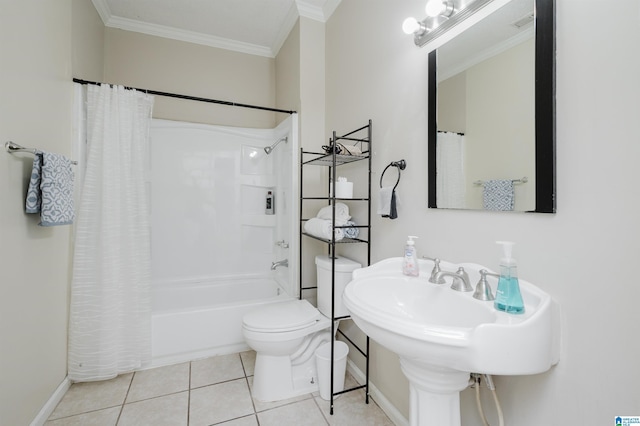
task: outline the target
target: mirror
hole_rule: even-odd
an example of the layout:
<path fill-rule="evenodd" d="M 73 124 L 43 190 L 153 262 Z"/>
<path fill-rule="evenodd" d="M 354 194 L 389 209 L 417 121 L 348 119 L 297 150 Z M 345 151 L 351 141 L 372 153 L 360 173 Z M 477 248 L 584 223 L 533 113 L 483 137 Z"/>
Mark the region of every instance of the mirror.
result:
<path fill-rule="evenodd" d="M 552 213 L 556 212 L 555 179 L 555 45 L 554 0 L 513 0 L 508 3 L 429 54 L 428 153 L 428 208 L 449 208 Z"/>

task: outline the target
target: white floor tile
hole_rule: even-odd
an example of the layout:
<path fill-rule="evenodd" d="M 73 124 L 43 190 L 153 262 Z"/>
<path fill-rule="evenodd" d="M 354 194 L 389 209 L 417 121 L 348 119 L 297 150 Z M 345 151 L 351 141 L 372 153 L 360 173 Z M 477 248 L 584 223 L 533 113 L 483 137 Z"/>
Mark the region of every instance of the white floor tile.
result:
<path fill-rule="evenodd" d="M 312 399 L 302 401 L 258 413 L 258 417 L 260 426 L 282 426 L 286 425 L 307 426 L 327 426 L 327 422 L 324 418 L 319 408 Z"/>
<path fill-rule="evenodd" d="M 136 372 L 133 378 L 126 402 L 128 403 L 184 391 L 189 390 L 189 363 L 183 363 L 174 365 Z"/>
<path fill-rule="evenodd" d="M 191 362 L 191 389 L 240 378 L 244 378 L 245 376 L 240 357 L 238 354 L 231 354 L 212 357 Z"/>
<path fill-rule="evenodd" d="M 119 421 L 118 426 L 188 426 L 188 416 L 189 392 L 185 391 L 180 393 L 149 399 L 142 401 L 125 404 Z"/>
<path fill-rule="evenodd" d="M 121 410 L 120 406 L 116 407 L 100 410 L 63 418 L 46 422 L 44 426 L 115 426 Z"/>
<path fill-rule="evenodd" d="M 320 396 L 314 397 L 324 416 L 330 425 L 335 426 L 361 425 L 374 426 L 393 426 L 393 424 L 386 415 L 370 397 L 369 404 L 365 404 L 365 394 L 364 390 L 358 390 L 339 395 L 334 401 L 334 412 L 332 416 L 330 413 L 330 402 L 323 400 Z"/>
<path fill-rule="evenodd" d="M 300 396 L 278 401 L 266 402 L 260 401 L 252 397 L 256 412 L 260 412 L 296 402 L 311 398 L 313 396 L 310 394 L 305 394 Z M 253 377 L 248 377 L 248 380 L 251 391 L 252 389 L 253 381 Z"/>
<path fill-rule="evenodd" d="M 321 399 L 317 392 L 281 401 L 265 403 L 252 399 L 249 386 L 253 383 L 254 351 L 247 351 L 239 354 L 227 355 L 123 375 L 108 381 L 73 384 L 44 426 L 116 426 L 163 426 L 259 426 L 393 426 L 393 424 L 371 398 L 368 406 L 364 401 L 364 389 L 342 394 L 334 398 L 334 416 L 329 415 L 329 402 Z M 347 373 L 345 389 L 358 385 L 352 377 Z"/>
<path fill-rule="evenodd" d="M 222 422 L 246 416 L 255 413 L 246 379 L 241 379 L 191 390 L 189 424 L 191 426 L 205 426 Z"/>
<path fill-rule="evenodd" d="M 74 383 L 70 388 L 49 418 L 51 420 L 88 412 L 122 405 L 127 394 L 132 379 L 133 373 L 121 375 L 111 380 L 92 382 L 78 383 Z"/>
<path fill-rule="evenodd" d="M 258 422 L 256 416 L 257 415 L 251 415 L 249 416 L 248 416 L 226 422 L 220 423 L 215 426 L 258 426 Z"/>
<path fill-rule="evenodd" d="M 254 374 L 255 361 L 256 357 L 256 352 L 252 350 L 248 351 L 242 352 L 240 354 L 242 361 L 243 366 L 246 374 L 246 376 L 253 376 Z"/>

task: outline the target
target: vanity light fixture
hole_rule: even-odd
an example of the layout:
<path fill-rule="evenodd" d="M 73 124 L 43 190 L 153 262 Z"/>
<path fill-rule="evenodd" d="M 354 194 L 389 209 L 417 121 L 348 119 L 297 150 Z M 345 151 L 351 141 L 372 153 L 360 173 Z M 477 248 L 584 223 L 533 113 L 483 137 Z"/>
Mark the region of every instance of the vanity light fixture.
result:
<path fill-rule="evenodd" d="M 425 11 L 428 16 L 433 18 L 439 16 L 450 17 L 454 10 L 454 5 L 452 0 L 429 0 L 425 7 Z"/>
<path fill-rule="evenodd" d="M 408 34 L 413 34 L 417 36 L 423 35 L 427 32 L 427 28 L 423 22 L 419 22 L 416 18 L 410 17 L 404 20 L 402 27 L 404 33 L 410 35 Z"/>
<path fill-rule="evenodd" d="M 414 41 L 417 46 L 422 47 L 428 42 L 443 34 L 446 31 L 470 16 L 492 1 L 493 0 L 428 0 L 425 9 L 427 16 L 424 20 L 420 21 L 414 18 L 407 18 L 403 23 L 402 27 L 405 34 L 414 34 Z"/>

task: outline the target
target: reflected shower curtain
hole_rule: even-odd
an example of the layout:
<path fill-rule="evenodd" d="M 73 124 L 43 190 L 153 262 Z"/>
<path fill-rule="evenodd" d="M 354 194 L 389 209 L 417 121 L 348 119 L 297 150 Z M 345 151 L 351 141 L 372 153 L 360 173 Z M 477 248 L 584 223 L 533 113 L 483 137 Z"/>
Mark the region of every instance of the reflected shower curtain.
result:
<path fill-rule="evenodd" d="M 437 198 L 436 203 L 439 208 L 465 208 L 465 182 L 464 159 L 464 135 L 451 132 L 437 132 L 436 160 L 436 167 L 437 171 L 436 180 L 436 192 Z"/>
<path fill-rule="evenodd" d="M 83 170 L 75 238 L 69 329 L 68 374 L 72 381 L 104 380 L 141 367 L 150 361 L 151 353 L 150 236 L 148 185 L 146 181 L 149 155 L 148 143 L 153 97 L 118 86 L 87 86 L 86 115 L 86 157 L 78 163 Z"/>

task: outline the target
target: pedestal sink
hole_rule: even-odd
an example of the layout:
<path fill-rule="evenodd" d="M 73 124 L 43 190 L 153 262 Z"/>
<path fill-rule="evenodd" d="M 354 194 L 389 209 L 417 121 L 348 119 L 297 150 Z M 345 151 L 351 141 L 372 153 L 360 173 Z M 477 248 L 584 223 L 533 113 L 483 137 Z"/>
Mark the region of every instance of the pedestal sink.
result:
<path fill-rule="evenodd" d="M 451 289 L 451 278 L 447 278 L 447 284 L 433 284 L 428 281 L 434 262 L 420 259 L 420 277 L 409 277 L 402 275 L 402 258 L 390 258 L 354 272 L 353 278 L 344 291 L 343 299 L 354 321 L 362 331 L 382 345 L 399 355 L 402 370 L 410 381 L 410 426 L 460 426 L 459 392 L 468 387 L 470 373 L 501 375 L 524 375 L 542 373 L 559 361 L 560 339 L 559 307 L 548 294 L 529 282 L 520 279 L 520 286 L 525 305 L 525 314 L 514 315 L 494 310 L 493 303 L 473 299 L 472 292 L 461 292 Z M 479 270 L 488 268 L 475 264 L 455 264 L 440 262 L 441 270 L 454 271 L 463 266 L 474 285 L 480 277 Z M 497 278 L 490 281 L 495 292 Z"/>

